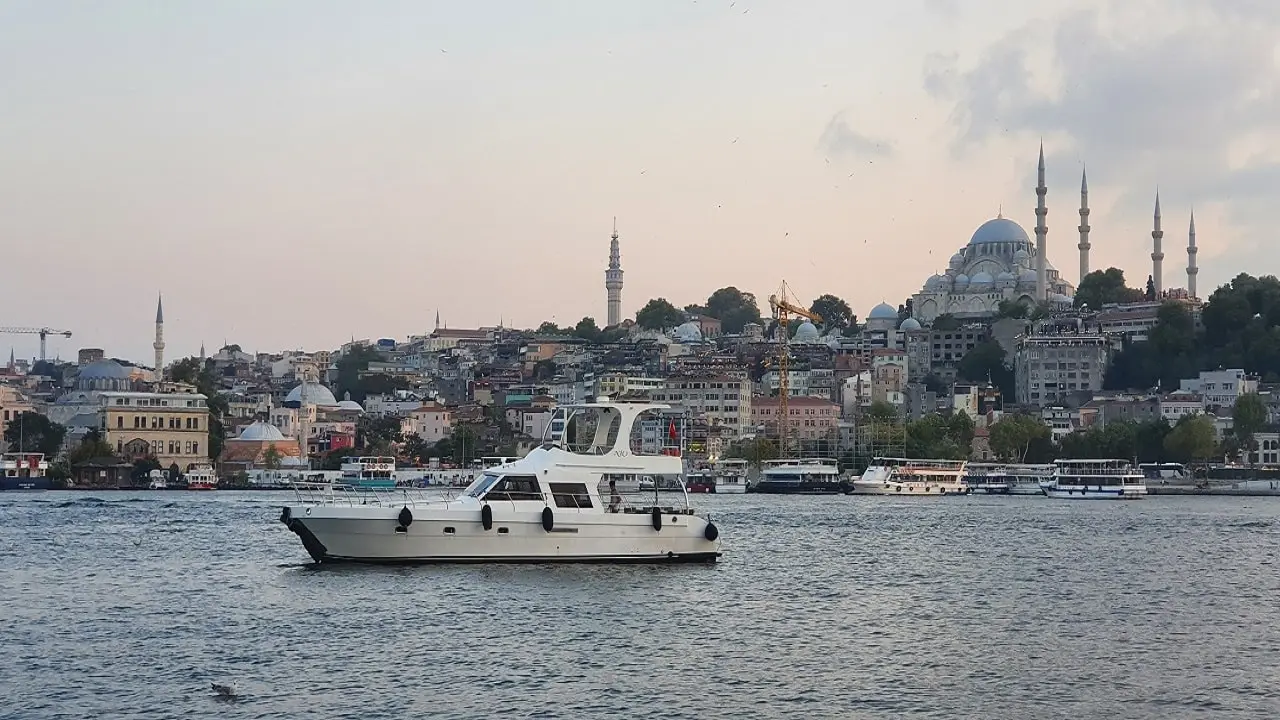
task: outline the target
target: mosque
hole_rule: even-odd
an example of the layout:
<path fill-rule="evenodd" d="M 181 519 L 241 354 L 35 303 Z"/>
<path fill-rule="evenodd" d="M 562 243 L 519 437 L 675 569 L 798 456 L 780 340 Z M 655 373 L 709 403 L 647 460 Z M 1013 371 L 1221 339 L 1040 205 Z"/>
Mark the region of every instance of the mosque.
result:
<path fill-rule="evenodd" d="M 1014 301 L 1033 305 L 1041 301 L 1057 307 L 1071 307 L 1075 289 L 1047 259 L 1046 195 L 1044 154 L 1041 146 L 1038 167 L 1035 244 L 1019 224 L 1000 215 L 984 223 L 975 231 L 967 245 L 953 255 L 944 273 L 931 276 L 919 292 L 912 295 L 912 317 L 921 323 L 930 323 L 939 315 L 950 314 L 962 319 L 988 318 L 996 314 L 1001 301 Z M 1087 275 L 1088 228 L 1087 189 L 1082 177 L 1081 234 L 1082 272 Z"/>

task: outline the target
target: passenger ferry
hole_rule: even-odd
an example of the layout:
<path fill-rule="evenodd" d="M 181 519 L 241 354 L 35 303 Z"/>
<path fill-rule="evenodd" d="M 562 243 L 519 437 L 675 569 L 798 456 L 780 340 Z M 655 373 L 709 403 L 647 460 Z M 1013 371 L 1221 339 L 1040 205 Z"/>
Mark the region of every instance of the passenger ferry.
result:
<path fill-rule="evenodd" d="M 717 492 L 717 479 L 714 472 L 710 468 L 702 467 L 697 469 L 691 470 L 686 473 L 685 487 L 688 492 L 693 493 L 712 493 Z"/>
<path fill-rule="evenodd" d="M 213 468 L 209 465 L 200 465 L 193 468 L 186 473 L 186 485 L 188 490 L 199 491 L 209 491 L 216 490 L 217 486 L 217 478 Z"/>
<path fill-rule="evenodd" d="M 947 460 L 892 458 L 875 458 L 860 477 L 852 483 L 850 494 L 927 496 L 960 495 L 969 494 L 970 488 L 964 481 L 966 462 L 962 460 Z"/>
<path fill-rule="evenodd" d="M 1085 499 L 1139 499 L 1147 494 L 1146 481 L 1142 473 L 1135 470 L 1128 461 L 1112 459 L 1087 459 L 1083 460 L 1056 460 L 1053 476 L 1042 486 L 1044 494 L 1052 498 Z"/>
<path fill-rule="evenodd" d="M 343 459 L 340 467 L 341 471 L 340 482 L 353 488 L 396 488 L 396 479 L 395 475 L 396 465 L 395 458 L 387 457 L 348 457 Z"/>
<path fill-rule="evenodd" d="M 771 494 L 835 494 L 845 492 L 846 486 L 841 477 L 837 461 L 833 459 L 782 459 L 767 461 L 762 464 L 761 478 L 754 488 L 752 492 Z"/>
<path fill-rule="evenodd" d="M 1007 464 L 969 463 L 966 468 L 965 481 L 972 492 L 986 494 L 1043 495 L 1042 485 L 1052 476 L 1054 466 L 1050 464 Z"/>
<path fill-rule="evenodd" d="M 456 498 L 445 498 L 431 491 L 402 488 L 341 492 L 331 484 L 303 488 L 297 484 L 298 503 L 283 507 L 280 518 L 317 562 L 715 562 L 720 556 L 719 530 L 707 517 L 693 511 L 681 481 L 660 502 L 656 492 L 631 492 L 615 479 L 634 476 L 681 478 L 684 464 L 678 454 L 647 452 L 642 444 L 633 444 L 640 419 L 670 411 L 669 406 L 643 403 L 617 403 L 602 397 L 598 402 L 557 407 L 543 444 L 520 460 L 486 470 Z M 571 419 L 587 439 L 579 444 L 563 437 Z"/>
<path fill-rule="evenodd" d="M 1155 480 L 1167 484 L 1171 482 L 1176 483 L 1185 483 L 1191 480 L 1192 476 L 1184 464 L 1178 463 L 1148 463 L 1139 465 L 1139 469 L 1147 480 Z"/>
<path fill-rule="evenodd" d="M 725 459 L 717 462 L 714 467 L 715 477 L 715 494 L 742 494 L 747 492 L 747 478 L 749 467 L 748 461 L 744 459 Z"/>
<path fill-rule="evenodd" d="M 52 488 L 52 480 L 47 476 L 48 462 L 42 453 L 13 452 L 0 455 L 0 491 L 12 491 L 19 490 L 28 491 L 47 490 Z"/>

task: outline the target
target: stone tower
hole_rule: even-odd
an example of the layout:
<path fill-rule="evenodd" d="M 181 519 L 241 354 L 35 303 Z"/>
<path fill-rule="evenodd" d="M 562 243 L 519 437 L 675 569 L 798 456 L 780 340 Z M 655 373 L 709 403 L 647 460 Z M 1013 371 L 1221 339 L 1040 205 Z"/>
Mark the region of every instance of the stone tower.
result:
<path fill-rule="evenodd" d="M 1190 219 L 1187 252 L 1188 256 L 1187 275 L 1187 290 L 1189 295 L 1194 298 L 1198 297 L 1196 288 L 1198 271 L 1197 260 L 1197 254 L 1198 250 L 1196 245 L 1194 217 L 1194 211 L 1192 211 Z"/>
<path fill-rule="evenodd" d="M 158 296 L 157 307 L 155 321 L 155 338 L 153 343 L 154 355 L 154 378 L 157 383 L 163 380 L 163 373 L 164 351 L 165 347 L 163 331 L 164 320 L 163 315 L 162 296 Z"/>
<path fill-rule="evenodd" d="M 1087 180 L 1086 172 L 1082 168 L 1081 195 L 1081 200 L 1079 212 L 1080 222 L 1078 228 L 1080 240 L 1078 245 L 1079 253 L 1079 281 L 1083 281 L 1090 271 L 1089 253 L 1091 246 L 1089 239 L 1090 227 L 1088 221 L 1089 216 Z"/>
<path fill-rule="evenodd" d="M 1153 230 L 1151 234 L 1153 241 L 1153 250 L 1150 257 L 1153 263 L 1152 270 L 1152 277 L 1156 299 L 1159 300 L 1162 296 L 1163 291 L 1162 276 L 1162 263 L 1164 256 L 1162 249 L 1163 232 L 1161 228 L 1161 214 L 1159 196 L 1157 189 L 1155 202 Z"/>
<path fill-rule="evenodd" d="M 1048 299 L 1047 286 L 1046 249 L 1047 226 L 1046 221 L 1047 213 L 1046 202 L 1047 188 L 1045 182 L 1045 166 L 1043 150 L 1043 143 L 1041 143 L 1038 164 L 1038 180 L 1036 189 L 1037 205 L 1035 212 L 1037 220 L 1035 231 L 1036 239 L 1036 302 L 1044 302 Z"/>
<path fill-rule="evenodd" d="M 605 275 L 605 282 L 607 293 L 607 318 L 606 327 L 612 327 L 618 325 L 621 321 L 621 295 L 623 287 L 623 271 L 620 265 L 620 257 L 619 236 L 616 229 L 616 218 L 614 218 L 613 232 L 611 236 L 609 263 Z"/>

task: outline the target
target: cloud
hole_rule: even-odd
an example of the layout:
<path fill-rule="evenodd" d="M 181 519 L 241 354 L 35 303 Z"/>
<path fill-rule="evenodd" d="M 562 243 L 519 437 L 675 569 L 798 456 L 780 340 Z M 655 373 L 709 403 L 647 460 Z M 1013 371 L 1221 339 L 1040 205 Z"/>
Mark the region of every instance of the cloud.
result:
<path fill-rule="evenodd" d="M 894 149 L 890 140 L 872 137 L 855 130 L 848 121 L 844 111 L 833 116 L 823 131 L 819 139 L 819 150 L 828 157 L 862 159 L 886 158 L 892 156 Z"/>
<path fill-rule="evenodd" d="M 975 65 L 961 69 L 957 57 L 927 57 L 922 84 L 931 97 L 952 104 L 953 150 L 960 154 L 981 148 L 1000 134 L 1013 133 L 1050 138 L 1049 149 L 1057 153 L 1057 168 L 1085 161 L 1094 175 L 1122 190 L 1116 206 L 1120 212 L 1149 211 L 1155 185 L 1171 187 L 1184 203 L 1222 203 L 1226 219 L 1245 234 L 1269 232 L 1268 209 L 1280 188 L 1280 131 L 1273 121 L 1280 116 L 1280 74 L 1277 70 L 1277 39 L 1280 35 L 1280 3 L 1251 0 L 1229 0 L 1213 4 L 1181 0 L 1146 4 L 1117 0 L 1097 11 L 1075 11 L 1019 29 L 990 46 Z M 1055 27 L 1051 39 L 1036 34 L 1035 27 Z"/>

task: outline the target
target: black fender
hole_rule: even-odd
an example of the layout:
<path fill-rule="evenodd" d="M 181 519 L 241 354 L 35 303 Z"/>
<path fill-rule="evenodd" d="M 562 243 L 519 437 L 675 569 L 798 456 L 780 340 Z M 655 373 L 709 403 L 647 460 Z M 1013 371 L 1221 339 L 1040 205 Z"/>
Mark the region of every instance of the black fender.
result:
<path fill-rule="evenodd" d="M 413 514 L 405 505 L 400 512 L 397 519 L 400 526 L 406 528 L 413 522 Z"/>
<path fill-rule="evenodd" d="M 545 507 L 542 513 L 542 525 L 545 531 L 550 532 L 554 529 L 554 513 L 550 507 Z"/>
<path fill-rule="evenodd" d="M 663 522 L 661 509 L 655 505 L 652 509 L 652 526 L 655 531 L 661 531 Z"/>
<path fill-rule="evenodd" d="M 493 525 L 493 517 L 491 505 L 483 504 L 481 511 L 481 520 L 483 528 L 486 531 L 491 530 Z"/>
<path fill-rule="evenodd" d="M 704 530 L 704 537 L 707 541 L 714 542 L 718 539 L 719 534 L 718 529 L 714 523 L 708 522 Z"/>
<path fill-rule="evenodd" d="M 290 524 L 291 516 L 291 511 L 289 507 L 285 505 L 282 509 L 280 517 L 280 521 L 287 526 Z"/>

